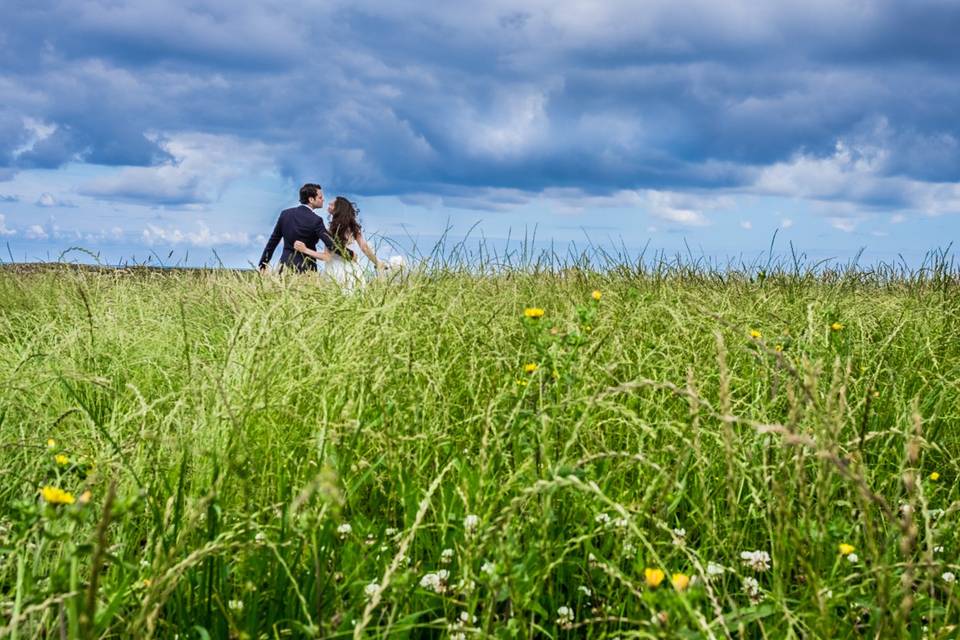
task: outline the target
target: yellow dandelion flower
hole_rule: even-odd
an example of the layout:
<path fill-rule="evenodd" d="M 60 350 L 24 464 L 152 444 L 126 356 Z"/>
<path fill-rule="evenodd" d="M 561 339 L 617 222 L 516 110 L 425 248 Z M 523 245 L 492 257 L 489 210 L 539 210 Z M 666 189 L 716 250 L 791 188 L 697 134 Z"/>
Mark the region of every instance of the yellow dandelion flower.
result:
<path fill-rule="evenodd" d="M 930 480 L 935 481 L 939 480 L 940 476 L 939 472 L 933 471 L 929 476 Z"/>
<path fill-rule="evenodd" d="M 47 447 L 53 449 L 56 445 L 56 441 L 51 438 L 47 440 Z"/>
<path fill-rule="evenodd" d="M 774 348 L 777 353 L 778 351 L 778 353 L 783 351 L 784 347 L 782 344 L 776 344 Z"/>
<path fill-rule="evenodd" d="M 591 332 L 592 330 L 592 326 L 588 324 L 584 328 L 586 332 Z"/>
<path fill-rule="evenodd" d="M 69 505 L 75 502 L 74 496 L 70 493 L 56 487 L 48 486 L 44 486 L 40 491 L 42 497 L 45 502 L 56 505 L 61 504 Z"/>
<path fill-rule="evenodd" d="M 524 373 L 530 374 L 535 372 L 539 369 L 539 365 L 535 363 L 529 363 L 524 366 Z"/>
<path fill-rule="evenodd" d="M 840 555 L 847 556 L 855 552 L 855 546 L 845 543 L 841 543 L 838 548 Z"/>
<path fill-rule="evenodd" d="M 69 459 L 67 455 L 61 454 L 56 454 L 55 459 L 56 463 L 61 466 L 65 466 L 69 464 Z"/>
<path fill-rule="evenodd" d="M 522 386 L 527 386 L 529 381 L 521 379 L 517 379 L 516 382 L 517 385 Z"/>
<path fill-rule="evenodd" d="M 602 296 L 602 292 L 598 290 L 594 290 L 591 295 L 593 300 L 598 301 L 600 300 Z"/>
<path fill-rule="evenodd" d="M 145 578 L 144 580 L 143 578 L 142 584 L 144 587 L 148 587 L 152 584 L 152 580 L 148 579 L 150 578 Z"/>
<path fill-rule="evenodd" d="M 751 338 L 755 339 L 759 339 L 763 336 L 762 335 L 760 331 L 755 329 L 750 329 L 749 334 Z"/>
<path fill-rule="evenodd" d="M 674 573 L 671 578 L 671 582 L 674 587 L 677 591 L 682 591 L 686 590 L 689 585 L 690 581 L 690 577 L 682 573 Z"/>
<path fill-rule="evenodd" d="M 845 325 L 839 322 L 835 322 L 830 325 L 831 330 L 835 331 L 839 331 L 843 329 L 844 329 Z"/>
<path fill-rule="evenodd" d="M 524 316 L 528 318 L 534 319 L 538 319 L 544 316 L 545 311 L 541 308 L 525 308 L 524 312 Z"/>
<path fill-rule="evenodd" d="M 647 587 L 655 588 L 659 586 L 665 578 L 665 574 L 662 570 L 654 568 L 646 568 L 644 571 L 644 576 Z"/>

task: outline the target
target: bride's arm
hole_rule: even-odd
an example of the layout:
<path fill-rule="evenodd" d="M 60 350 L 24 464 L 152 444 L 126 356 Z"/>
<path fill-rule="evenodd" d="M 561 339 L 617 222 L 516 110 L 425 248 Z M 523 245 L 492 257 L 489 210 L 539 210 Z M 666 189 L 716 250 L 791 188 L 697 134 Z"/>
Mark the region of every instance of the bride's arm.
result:
<path fill-rule="evenodd" d="M 303 242 L 298 240 L 294 244 L 294 250 L 327 263 L 331 258 L 330 250 L 325 248 L 322 253 L 308 248 Z"/>
<path fill-rule="evenodd" d="M 371 262 L 373 262 L 377 270 L 382 270 L 386 268 L 386 264 L 379 260 L 372 248 L 366 242 L 361 233 L 357 232 L 355 239 L 361 250 Z"/>

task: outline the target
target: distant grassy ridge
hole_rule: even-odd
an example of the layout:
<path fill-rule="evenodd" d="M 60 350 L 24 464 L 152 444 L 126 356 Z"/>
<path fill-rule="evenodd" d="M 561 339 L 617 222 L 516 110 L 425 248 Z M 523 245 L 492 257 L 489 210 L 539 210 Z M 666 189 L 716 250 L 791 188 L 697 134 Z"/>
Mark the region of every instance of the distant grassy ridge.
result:
<path fill-rule="evenodd" d="M 251 271 L 3 265 L 0 277 L 0 636 L 137 637 L 806 637 L 955 637 L 960 608 L 957 598 L 960 423 L 960 272 L 944 257 L 915 272 L 893 266 L 804 268 L 784 262 L 725 272 L 700 263 L 622 264 L 593 257 L 554 268 L 536 260 L 484 270 L 450 261 L 372 282 L 362 291 L 347 296 L 314 277 L 262 277 Z"/>

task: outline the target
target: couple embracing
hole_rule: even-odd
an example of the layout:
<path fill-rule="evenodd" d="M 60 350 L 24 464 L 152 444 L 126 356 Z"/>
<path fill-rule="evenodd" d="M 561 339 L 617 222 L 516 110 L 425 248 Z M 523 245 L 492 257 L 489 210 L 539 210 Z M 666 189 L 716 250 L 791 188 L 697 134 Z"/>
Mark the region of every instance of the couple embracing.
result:
<path fill-rule="evenodd" d="M 354 253 L 349 247 L 355 243 L 380 272 L 387 268 L 365 240 L 357 217 L 358 211 L 356 205 L 344 197 L 338 196 L 329 206 L 330 226 L 328 231 L 321 216 L 315 212 L 322 209 L 324 198 L 321 185 L 308 183 L 300 187 L 299 198 L 301 205 L 282 211 L 260 259 L 259 266 L 262 273 L 268 269 L 274 251 L 282 238 L 284 244 L 280 260 L 280 269 L 289 268 L 299 273 L 317 270 L 316 260 L 326 263 L 324 271 L 343 287 L 350 287 L 363 277 Z M 323 251 L 318 251 L 318 242 L 323 244 Z"/>

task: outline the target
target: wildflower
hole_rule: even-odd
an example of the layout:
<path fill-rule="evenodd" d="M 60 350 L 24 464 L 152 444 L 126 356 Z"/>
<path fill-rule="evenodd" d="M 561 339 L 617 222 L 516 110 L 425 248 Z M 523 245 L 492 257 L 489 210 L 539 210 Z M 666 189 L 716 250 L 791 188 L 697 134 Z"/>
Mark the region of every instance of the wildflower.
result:
<path fill-rule="evenodd" d="M 684 546 L 685 540 L 686 532 L 684 528 L 676 528 L 672 531 L 674 538 L 672 543 L 676 546 Z"/>
<path fill-rule="evenodd" d="M 453 549 L 449 548 L 446 548 L 441 552 L 440 561 L 443 564 L 448 564 L 452 561 L 454 553 Z"/>
<path fill-rule="evenodd" d="M 243 600 L 229 600 L 228 603 L 228 608 L 233 611 L 242 612 L 244 605 Z"/>
<path fill-rule="evenodd" d="M 57 454 L 55 457 L 55 461 L 59 466 L 65 466 L 69 464 L 69 459 L 67 455 L 61 454 Z"/>
<path fill-rule="evenodd" d="M 750 552 L 741 552 L 740 556 L 744 563 L 745 564 L 754 570 L 760 572 L 768 570 L 770 567 L 770 555 L 765 551 L 757 550 Z"/>
<path fill-rule="evenodd" d="M 587 587 L 584 585 L 579 585 L 578 590 L 586 596 L 589 597 L 591 594 L 591 590 Z"/>
<path fill-rule="evenodd" d="M 263 543 L 266 539 L 266 535 L 262 532 L 258 532 L 255 536 L 255 542 L 259 543 Z"/>
<path fill-rule="evenodd" d="M 388 527 L 384 532 L 387 537 L 392 537 L 398 533 L 398 529 L 393 527 Z"/>
<path fill-rule="evenodd" d="M 611 520 L 609 515 L 604 512 L 600 512 L 595 517 L 595 522 L 604 526 L 609 525 Z"/>
<path fill-rule="evenodd" d="M 455 631 L 449 635 L 450 640 L 467 640 L 467 637 L 465 633 L 461 631 Z"/>
<path fill-rule="evenodd" d="M 671 578 L 671 582 L 675 589 L 681 592 L 687 589 L 690 583 L 690 577 L 682 573 L 674 573 Z"/>
<path fill-rule="evenodd" d="M 539 369 L 539 365 L 535 363 L 529 363 L 524 366 L 524 373 L 531 374 L 535 372 Z"/>
<path fill-rule="evenodd" d="M 568 626 L 574 621 L 574 612 L 570 607 L 564 606 L 560 606 L 557 611 L 558 618 L 557 619 L 557 624 L 561 626 Z"/>
<path fill-rule="evenodd" d="M 843 329 L 844 329 L 845 325 L 839 322 L 835 322 L 830 325 L 831 330 L 835 331 L 839 331 Z"/>
<path fill-rule="evenodd" d="M 51 438 L 47 440 L 47 447 L 51 449 L 55 447 L 57 442 L 53 439 Z"/>
<path fill-rule="evenodd" d="M 462 578 L 457 585 L 457 590 L 463 594 L 468 595 L 472 593 L 476 588 L 476 582 L 470 579 Z"/>
<path fill-rule="evenodd" d="M 935 481 L 939 480 L 940 476 L 939 472 L 933 471 L 929 476 L 930 480 L 935 482 Z"/>
<path fill-rule="evenodd" d="M 594 290 L 591 295 L 593 300 L 598 301 L 600 300 L 602 296 L 602 292 L 598 290 Z"/>
<path fill-rule="evenodd" d="M 464 519 L 463 523 L 464 529 L 467 534 L 471 534 L 475 532 L 478 527 L 480 523 L 480 517 L 474 514 L 468 514 Z"/>
<path fill-rule="evenodd" d="M 762 595 L 760 591 L 759 583 L 754 577 L 748 577 L 743 579 L 743 586 L 744 590 L 753 604 L 757 603 L 762 599 Z"/>
<path fill-rule="evenodd" d="M 494 564 L 488 561 L 482 565 L 481 570 L 482 572 L 492 576 L 496 573 L 496 568 Z"/>
<path fill-rule="evenodd" d="M 943 573 L 941 577 L 946 583 L 951 584 L 955 582 L 956 578 L 955 574 L 949 571 Z"/>
<path fill-rule="evenodd" d="M 449 572 L 446 570 L 440 570 L 434 573 L 428 573 L 423 576 L 420 581 L 420 586 L 423 588 L 432 590 L 438 593 L 444 593 L 447 587 L 446 582 L 449 576 Z"/>
<path fill-rule="evenodd" d="M 853 564 L 857 563 L 859 559 L 857 554 L 855 553 L 851 553 L 846 556 L 846 557 L 849 562 Z"/>
<path fill-rule="evenodd" d="M 749 334 L 751 338 L 755 339 L 759 339 L 763 336 L 762 335 L 760 331 L 755 329 L 750 329 Z"/>
<path fill-rule="evenodd" d="M 92 491 L 86 490 L 79 496 L 78 501 L 80 505 L 86 505 L 92 498 Z"/>
<path fill-rule="evenodd" d="M 633 558 L 636 554 L 636 547 L 631 541 L 626 541 L 623 545 L 622 550 L 624 557 L 628 558 Z"/>
<path fill-rule="evenodd" d="M 782 344 L 776 344 L 774 348 L 775 351 L 779 353 L 783 351 L 784 347 Z"/>
<path fill-rule="evenodd" d="M 531 319 L 538 319 L 544 317 L 544 309 L 540 308 L 532 307 L 534 308 L 525 308 L 524 312 L 524 316 Z"/>
<path fill-rule="evenodd" d="M 364 595 L 368 600 L 372 599 L 379 590 L 379 586 L 378 582 L 374 581 L 364 586 Z"/>
<path fill-rule="evenodd" d="M 665 574 L 662 570 L 654 568 L 646 568 L 644 571 L 644 576 L 647 586 L 654 588 L 659 586 L 665 578 Z"/>
<path fill-rule="evenodd" d="M 711 577 L 716 576 L 722 575 L 725 571 L 725 567 L 711 561 L 707 564 L 706 571 L 707 575 Z"/>
<path fill-rule="evenodd" d="M 343 523 L 337 527 L 337 533 L 342 540 L 349 536 L 352 531 L 352 526 L 348 523 Z"/>
<path fill-rule="evenodd" d="M 622 529 L 626 529 L 628 526 L 628 519 L 620 517 L 613 520 L 612 524 L 615 528 Z"/>
<path fill-rule="evenodd" d="M 855 551 L 855 547 L 849 544 L 845 543 L 841 543 L 838 548 L 840 554 L 845 556 L 849 555 Z"/>
<path fill-rule="evenodd" d="M 48 503 L 56 505 L 61 504 L 69 505 L 74 503 L 75 499 L 73 495 L 56 487 L 46 486 L 40 490 L 43 500 Z"/>
<path fill-rule="evenodd" d="M 147 587 L 151 586 L 152 582 L 152 580 L 148 578 L 142 579 L 142 583 L 143 587 Z"/>
<path fill-rule="evenodd" d="M 467 611 L 462 611 L 459 616 L 459 620 L 462 625 L 467 625 L 465 624 L 471 623 L 471 618 L 474 625 L 477 621 L 477 616 L 471 616 Z"/>
<path fill-rule="evenodd" d="M 933 548 L 933 552 L 936 553 L 942 553 L 944 549 L 943 545 L 938 545 Z"/>
<path fill-rule="evenodd" d="M 528 381 L 523 379 L 517 378 L 515 383 L 519 386 L 523 387 L 528 386 L 529 382 Z"/>

